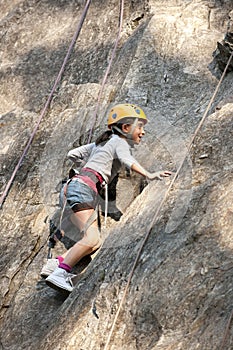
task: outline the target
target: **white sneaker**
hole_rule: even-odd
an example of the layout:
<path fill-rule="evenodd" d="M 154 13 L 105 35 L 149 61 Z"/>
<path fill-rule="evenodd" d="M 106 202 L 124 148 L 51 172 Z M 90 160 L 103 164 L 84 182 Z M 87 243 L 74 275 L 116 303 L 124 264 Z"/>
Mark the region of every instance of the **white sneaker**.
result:
<path fill-rule="evenodd" d="M 59 260 L 57 259 L 48 259 L 46 264 L 43 267 L 40 274 L 41 277 L 44 278 L 48 277 L 58 266 L 59 264 Z"/>
<path fill-rule="evenodd" d="M 46 278 L 46 284 L 52 288 L 57 290 L 61 292 L 72 292 L 74 286 L 73 285 L 72 278 L 76 276 L 76 275 L 69 273 L 65 270 L 59 267 L 55 269 L 55 271 Z"/>

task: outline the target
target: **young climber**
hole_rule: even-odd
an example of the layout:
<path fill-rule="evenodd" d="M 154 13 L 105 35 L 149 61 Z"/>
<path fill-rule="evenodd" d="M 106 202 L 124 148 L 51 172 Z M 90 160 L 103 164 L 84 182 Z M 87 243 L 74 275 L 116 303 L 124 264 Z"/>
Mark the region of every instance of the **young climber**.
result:
<path fill-rule="evenodd" d="M 81 258 L 91 253 L 100 247 L 101 243 L 100 234 L 97 223 L 97 218 L 95 209 L 98 201 L 98 193 L 101 187 L 109 183 L 118 173 L 122 165 L 151 180 L 156 179 L 160 180 L 172 174 L 168 171 L 160 171 L 152 173 L 145 170 L 136 160 L 131 154 L 131 149 L 135 144 L 139 144 L 145 133 L 144 126 L 147 121 L 147 117 L 141 108 L 135 105 L 129 104 L 118 104 L 111 109 L 108 118 L 108 127 L 110 130 L 106 131 L 97 142 L 88 144 L 74 149 L 68 153 L 68 157 L 77 164 L 87 159 L 87 161 L 79 174 L 74 176 L 64 188 L 62 194 L 66 197 L 67 203 L 72 210 L 72 222 L 81 230 L 82 238 L 63 255 L 57 258 L 57 265 L 53 267 L 54 271 L 46 278 L 46 283 L 52 288 L 67 292 L 71 292 L 73 289 L 72 279 L 75 275 L 71 274 L 72 267 L 79 262 Z"/>

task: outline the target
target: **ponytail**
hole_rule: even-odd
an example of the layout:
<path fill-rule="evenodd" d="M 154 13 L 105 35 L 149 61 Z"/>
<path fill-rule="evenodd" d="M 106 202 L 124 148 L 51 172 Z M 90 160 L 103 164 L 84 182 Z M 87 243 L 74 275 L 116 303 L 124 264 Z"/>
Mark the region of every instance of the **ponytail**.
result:
<path fill-rule="evenodd" d="M 112 134 L 112 130 L 108 130 L 106 131 L 97 138 L 95 142 L 96 146 L 102 143 L 103 143 L 107 142 L 110 138 Z"/>

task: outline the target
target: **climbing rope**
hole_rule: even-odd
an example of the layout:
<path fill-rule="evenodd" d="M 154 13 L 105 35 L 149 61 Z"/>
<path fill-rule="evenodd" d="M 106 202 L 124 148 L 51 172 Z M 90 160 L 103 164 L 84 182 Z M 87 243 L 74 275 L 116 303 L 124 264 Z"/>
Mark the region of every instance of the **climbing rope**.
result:
<path fill-rule="evenodd" d="M 96 107 L 93 116 L 93 121 L 89 134 L 88 143 L 90 143 L 93 132 L 94 127 L 96 122 L 98 110 L 99 108 L 100 102 L 104 88 L 106 81 L 112 65 L 113 60 L 115 56 L 116 50 L 120 39 L 120 35 L 122 30 L 123 21 L 124 5 L 124 0 L 121 0 L 120 6 L 120 10 L 119 27 L 117 36 L 113 50 L 111 56 L 109 63 L 102 82 L 101 87 L 99 91 L 98 96 Z"/>
<path fill-rule="evenodd" d="M 226 350 L 225 346 L 226 340 L 228 336 L 230 328 L 231 322 L 233 318 L 233 308 L 232 310 L 226 326 L 225 329 L 224 335 L 221 343 L 220 348 L 219 350 Z"/>
<path fill-rule="evenodd" d="M 76 41 L 79 35 L 91 2 L 91 0 L 87 0 L 82 14 L 76 30 L 64 60 L 62 66 L 56 79 L 52 89 L 43 109 L 39 118 L 28 141 L 26 146 L 21 157 L 18 162 L 13 172 L 11 177 L 6 186 L 3 193 L 0 198 L 0 209 L 1 209 L 4 201 L 15 177 L 17 172 L 21 166 L 22 162 L 28 151 L 34 138 L 36 133 L 43 118 L 51 102 L 54 93 L 60 81 L 66 65 Z"/>
<path fill-rule="evenodd" d="M 109 73 L 112 66 L 113 59 L 114 59 L 117 47 L 120 39 L 120 35 L 122 30 L 123 21 L 124 5 L 124 0 L 121 0 L 120 7 L 119 23 L 119 27 L 117 36 L 108 66 L 103 79 L 98 95 L 96 107 L 94 111 L 93 117 L 93 121 L 92 126 L 90 130 L 88 139 L 88 143 L 90 143 L 97 117 L 98 110 L 99 108 L 100 102 L 103 92 L 107 79 Z M 106 227 L 107 220 L 108 204 L 108 186 L 109 185 L 105 184 L 105 206 L 104 223 L 104 227 Z M 59 228 L 61 231 L 61 228 L 62 220 L 65 208 L 65 204 L 64 203 L 59 222 Z M 49 247 L 49 251 L 48 256 L 51 257 L 50 249 Z"/>
<path fill-rule="evenodd" d="M 144 246 L 158 218 L 158 215 L 170 192 L 186 159 L 187 156 L 190 151 L 194 141 L 204 122 L 218 91 L 227 71 L 233 56 L 233 51 L 229 58 L 223 73 L 209 103 L 203 116 L 195 131 L 193 136 L 187 148 L 187 151 L 184 156 L 170 184 L 154 215 L 147 232 L 139 247 L 139 249 L 135 259 L 126 284 L 120 303 L 113 321 L 113 323 L 105 345 L 104 350 L 107 350 L 118 318 L 123 304 L 126 298 L 127 292 L 139 259 Z M 231 322 L 232 314 L 228 323 L 229 324 Z"/>

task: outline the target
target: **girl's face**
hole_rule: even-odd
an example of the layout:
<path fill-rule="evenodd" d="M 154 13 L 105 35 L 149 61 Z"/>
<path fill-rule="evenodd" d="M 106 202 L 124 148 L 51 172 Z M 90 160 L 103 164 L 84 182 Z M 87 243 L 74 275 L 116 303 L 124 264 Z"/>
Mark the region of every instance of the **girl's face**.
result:
<path fill-rule="evenodd" d="M 139 144 L 141 142 L 141 138 L 145 135 L 144 127 L 144 123 L 140 121 L 139 121 L 136 126 L 135 128 L 132 124 L 131 127 L 132 128 L 134 128 L 134 130 L 132 130 L 132 139 L 135 144 Z"/>
<path fill-rule="evenodd" d="M 131 124 L 123 124 L 123 126 L 122 130 L 126 133 L 131 134 L 133 143 L 135 144 L 139 144 L 141 141 L 142 136 L 146 135 L 145 134 L 144 127 L 144 123 L 140 121 L 139 120 L 136 126 Z"/>

